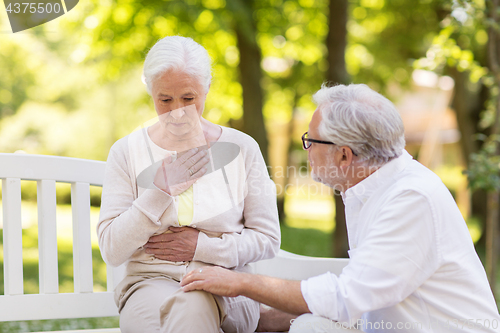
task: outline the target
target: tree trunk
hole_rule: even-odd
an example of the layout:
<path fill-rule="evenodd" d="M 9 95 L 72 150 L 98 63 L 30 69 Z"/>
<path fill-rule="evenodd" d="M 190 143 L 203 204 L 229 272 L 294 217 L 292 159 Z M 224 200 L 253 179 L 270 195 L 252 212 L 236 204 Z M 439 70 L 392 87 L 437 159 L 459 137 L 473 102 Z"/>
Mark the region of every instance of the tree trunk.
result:
<path fill-rule="evenodd" d="M 496 189 L 488 192 L 488 205 L 486 227 L 486 263 L 485 265 L 493 294 L 495 297 L 496 285 L 496 270 L 498 259 L 498 248 L 499 238 L 498 234 L 499 214 L 499 191 Z M 488 33 L 488 66 L 494 76 L 496 89 L 500 88 L 500 66 L 499 62 L 500 48 L 500 35 L 498 31 L 498 27 L 500 22 L 498 15 L 499 4 L 499 0 L 493 0 L 488 3 L 488 17 L 494 23 L 490 25 Z M 497 139 L 494 137 L 500 134 L 500 95 L 497 95 L 495 103 L 496 108 L 494 121 L 491 128 L 491 134 L 490 138 Z M 495 155 L 500 154 L 500 148 L 497 141 L 495 144 Z"/>
<path fill-rule="evenodd" d="M 335 231 L 333 235 L 333 245 L 334 257 L 342 258 L 343 257 L 348 258 L 348 253 L 349 247 L 347 237 L 347 230 L 345 216 L 345 207 L 341 198 L 338 193 L 333 196 L 335 203 L 336 214 L 335 219 L 336 224 Z"/>
<path fill-rule="evenodd" d="M 286 198 L 286 190 L 289 183 L 290 177 L 290 172 L 288 171 L 288 166 L 294 165 L 294 161 L 292 159 L 292 155 L 294 150 L 293 143 L 293 135 L 295 132 L 295 120 L 297 112 L 297 106 L 299 95 L 296 93 L 295 95 L 291 118 L 288 124 L 288 131 L 287 135 L 288 137 L 287 162 L 285 167 L 287 168 L 284 174 L 283 189 L 283 194 L 277 198 L 278 214 L 279 214 L 280 224 L 283 224 L 286 218 L 285 204 Z"/>
<path fill-rule="evenodd" d="M 262 77 L 261 62 L 261 53 L 256 38 L 256 25 L 253 19 L 252 1 L 246 0 L 240 3 L 240 12 L 236 16 L 235 29 L 240 57 L 239 67 L 240 77 L 240 83 L 242 87 L 243 95 L 243 131 L 251 136 L 257 141 L 259 145 L 267 165 L 268 165 L 268 140 L 262 111 L 263 107 L 263 93 L 260 85 Z M 244 20 L 244 23 L 238 20 Z"/>
<path fill-rule="evenodd" d="M 348 0 L 330 0 L 329 5 L 329 29 L 326 42 L 328 53 L 327 61 L 328 59 L 329 67 L 326 76 L 327 81 L 331 84 L 348 83 L 349 77 L 345 65 L 345 53 L 347 34 Z M 336 210 L 335 221 L 335 229 L 333 235 L 333 257 L 347 257 L 348 244 L 347 237 L 347 231 L 345 219 L 345 210 L 343 202 L 339 195 L 334 195 L 335 206 Z"/>
<path fill-rule="evenodd" d="M 347 39 L 347 21 L 348 15 L 347 11 L 348 7 L 348 0 L 330 0 L 329 5 L 329 29 L 326 42 L 327 46 L 328 54 L 327 58 L 329 66 L 326 76 L 327 81 L 332 84 L 336 84 L 340 83 L 345 84 L 349 82 L 349 76 L 346 70 L 345 61 L 345 51 Z"/>
<path fill-rule="evenodd" d="M 480 148 L 480 142 L 473 138 L 474 134 L 482 132 L 487 134 L 483 129 L 479 129 L 480 115 L 483 110 L 488 97 L 488 90 L 483 84 L 475 91 L 468 85 L 472 84 L 468 80 L 469 72 L 460 72 L 455 68 L 450 68 L 449 73 L 453 78 L 455 82 L 455 91 L 452 103 L 452 107 L 456 115 L 458 127 L 461 134 L 460 143 L 461 150 L 467 168 L 469 168 L 470 159 L 469 158 L 472 153 L 477 153 Z M 482 190 L 476 190 L 472 193 L 471 202 L 471 215 L 479 219 L 481 225 L 481 229 L 484 231 L 486 227 L 487 205 L 486 206 L 487 198 L 486 191 Z M 485 247 L 485 232 L 484 232 L 476 245 Z"/>
<path fill-rule="evenodd" d="M 486 89 L 482 87 L 476 92 L 471 90 L 468 86 L 469 84 L 469 72 L 461 72 L 454 68 L 450 68 L 449 73 L 455 81 L 455 91 L 452 102 L 452 106 L 456 115 L 458 127 L 461 134 L 460 143 L 461 150 L 468 168 L 469 164 L 469 157 L 472 153 L 476 153 L 480 147 L 480 141 L 474 140 L 473 136 L 480 131 L 477 125 L 480 120 L 480 113 L 484 108 L 484 104 L 488 98 Z"/>
<path fill-rule="evenodd" d="M 499 199 L 499 195 L 498 191 L 488 192 L 487 196 L 488 216 L 486 226 L 486 250 L 485 267 L 489 282 L 493 292 L 495 294 L 496 275 L 498 259 L 498 241 Z"/>

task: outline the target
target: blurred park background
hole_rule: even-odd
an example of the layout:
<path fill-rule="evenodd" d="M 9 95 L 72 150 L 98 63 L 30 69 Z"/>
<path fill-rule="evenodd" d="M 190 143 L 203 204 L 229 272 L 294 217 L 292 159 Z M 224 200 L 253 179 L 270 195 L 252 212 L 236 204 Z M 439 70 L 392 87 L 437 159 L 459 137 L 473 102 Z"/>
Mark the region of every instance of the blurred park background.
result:
<path fill-rule="evenodd" d="M 203 116 L 215 123 L 239 129 L 253 136 L 259 143 L 277 187 L 283 249 L 300 254 L 327 257 L 348 255 L 342 202 L 330 189 L 313 182 L 309 176 L 306 152 L 302 150 L 300 140 L 315 109 L 311 96 L 324 83 L 365 83 L 388 97 L 396 104 L 404 120 L 408 150 L 414 157 L 437 173 L 452 193 L 467 223 L 477 250 L 485 266 L 499 303 L 500 288 L 498 267 L 499 235 L 498 195 L 500 187 L 499 120 L 500 45 L 497 2 L 492 0 L 157 0 L 151 1 L 111 0 L 84 0 L 65 15 L 38 27 L 12 34 L 5 8 L 0 4 L 0 152 L 58 155 L 106 161 L 111 144 L 155 116 L 154 106 L 141 81 L 141 70 L 146 53 L 158 39 L 168 35 L 190 36 L 206 48 L 213 60 L 213 79 Z M 38 292 L 36 183 L 24 182 L 22 194 L 25 204 L 23 244 L 27 292 Z M 67 290 L 72 291 L 71 233 L 70 187 L 62 185 L 58 189 L 58 223 L 60 279 Z M 94 327 L 94 320 L 1 324 L 1 332 Z M 106 272 L 94 237 L 95 290 L 104 290 Z M 92 224 L 97 224 L 100 190 L 92 188 Z M 117 325 L 115 319 L 109 319 L 109 326 Z M 0 281 L 0 295 L 3 291 L 3 275 Z"/>

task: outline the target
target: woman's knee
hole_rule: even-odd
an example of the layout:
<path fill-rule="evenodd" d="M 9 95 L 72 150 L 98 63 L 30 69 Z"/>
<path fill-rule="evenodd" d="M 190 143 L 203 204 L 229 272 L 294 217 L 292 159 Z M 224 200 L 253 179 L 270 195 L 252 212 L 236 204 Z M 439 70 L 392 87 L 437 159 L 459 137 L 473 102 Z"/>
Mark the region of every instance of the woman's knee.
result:
<path fill-rule="evenodd" d="M 120 328 L 123 333 L 152 332 L 160 332 L 160 322 L 159 309 L 165 299 L 179 289 L 178 283 L 166 279 L 156 278 L 152 278 L 136 283 L 131 290 L 123 307 L 120 312 Z"/>
<path fill-rule="evenodd" d="M 159 304 L 155 304 L 152 301 L 148 302 L 146 297 L 142 297 L 139 293 L 131 296 L 120 312 L 120 324 L 121 332 L 126 333 L 134 333 L 143 331 L 152 332 L 159 332 L 160 328 L 160 322 L 158 312 Z"/>
<path fill-rule="evenodd" d="M 164 301 L 160 308 L 160 322 L 162 332 L 213 332 L 218 332 L 220 325 L 220 314 L 218 306 L 212 294 L 202 291 L 197 291 L 185 292 L 179 289 Z M 197 318 L 193 321 L 193 314 Z"/>
<path fill-rule="evenodd" d="M 160 313 L 171 313 L 186 314 L 186 317 L 191 318 L 193 313 L 213 313 L 217 306 L 216 302 L 212 294 L 202 291 L 194 291 L 186 292 L 179 290 L 174 293 L 164 301 L 160 308 Z"/>

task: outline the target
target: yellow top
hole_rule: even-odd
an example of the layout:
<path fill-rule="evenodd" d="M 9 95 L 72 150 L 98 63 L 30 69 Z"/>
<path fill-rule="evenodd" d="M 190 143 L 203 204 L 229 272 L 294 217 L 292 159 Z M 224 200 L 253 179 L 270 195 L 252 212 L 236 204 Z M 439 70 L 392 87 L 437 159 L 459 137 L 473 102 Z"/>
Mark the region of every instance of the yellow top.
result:
<path fill-rule="evenodd" d="M 192 186 L 182 193 L 178 195 L 178 221 L 181 226 L 188 225 L 190 224 L 193 218 L 193 186 Z"/>

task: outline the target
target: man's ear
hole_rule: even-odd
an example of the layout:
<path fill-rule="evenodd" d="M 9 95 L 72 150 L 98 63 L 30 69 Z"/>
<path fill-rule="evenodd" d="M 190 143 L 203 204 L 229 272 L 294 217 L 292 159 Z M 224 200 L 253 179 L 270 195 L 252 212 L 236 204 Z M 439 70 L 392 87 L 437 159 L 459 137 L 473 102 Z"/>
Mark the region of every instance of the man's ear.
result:
<path fill-rule="evenodd" d="M 350 166 L 352 164 L 353 156 L 352 151 L 350 148 L 346 146 L 343 146 L 339 148 L 338 153 L 341 154 L 340 157 L 339 165 L 341 168 Z"/>

